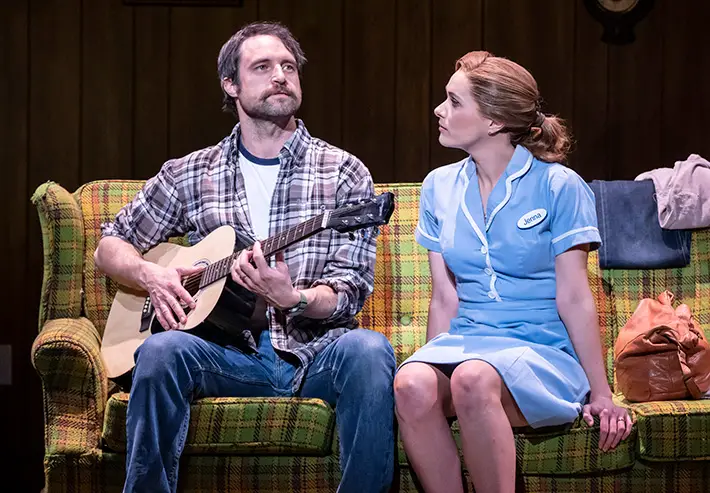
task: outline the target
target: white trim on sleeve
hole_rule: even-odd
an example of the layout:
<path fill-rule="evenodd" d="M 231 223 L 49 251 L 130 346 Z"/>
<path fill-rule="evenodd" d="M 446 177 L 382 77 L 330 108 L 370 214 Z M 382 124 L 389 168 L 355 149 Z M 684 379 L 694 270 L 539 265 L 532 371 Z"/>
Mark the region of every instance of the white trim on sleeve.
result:
<path fill-rule="evenodd" d="M 440 242 L 440 239 L 432 236 L 423 231 L 420 226 L 417 226 L 417 232 L 423 236 L 431 241 L 438 243 Z"/>
<path fill-rule="evenodd" d="M 585 227 L 574 229 L 560 235 L 553 239 L 552 239 L 551 243 L 554 244 L 572 235 L 586 231 L 598 231 L 598 227 L 590 226 Z"/>

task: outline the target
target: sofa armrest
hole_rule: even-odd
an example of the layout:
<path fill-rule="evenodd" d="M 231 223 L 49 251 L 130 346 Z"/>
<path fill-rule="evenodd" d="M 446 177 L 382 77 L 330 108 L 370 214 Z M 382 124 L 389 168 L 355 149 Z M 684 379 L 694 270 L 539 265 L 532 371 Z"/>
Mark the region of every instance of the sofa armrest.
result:
<path fill-rule="evenodd" d="M 82 317 L 50 320 L 44 326 L 34 342 L 31 353 L 32 361 L 42 380 L 45 424 L 45 454 L 65 453 L 74 454 L 87 452 L 100 446 L 105 407 L 107 400 L 107 379 L 100 353 L 100 337 L 95 327 L 88 319 Z"/>

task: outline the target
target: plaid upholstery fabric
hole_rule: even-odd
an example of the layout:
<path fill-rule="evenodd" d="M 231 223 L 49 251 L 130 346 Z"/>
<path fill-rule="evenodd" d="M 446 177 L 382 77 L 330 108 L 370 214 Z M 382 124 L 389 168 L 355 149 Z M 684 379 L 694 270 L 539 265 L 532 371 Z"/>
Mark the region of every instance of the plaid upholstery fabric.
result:
<path fill-rule="evenodd" d="M 190 410 L 190 420 L 184 454 L 310 455 L 324 456 L 330 454 L 335 425 L 335 414 L 328 404 L 319 399 L 285 398 L 206 398 L 195 401 Z M 126 436 L 125 429 L 128 393 L 117 393 L 109 398 L 104 425 L 103 437 L 106 444 L 113 452 L 126 452 Z"/>
<path fill-rule="evenodd" d="M 85 245 L 84 256 L 85 260 L 84 283 L 84 307 L 86 315 L 93 323 L 102 336 L 112 301 L 117 289 L 116 283 L 98 271 L 95 266 L 93 255 L 101 235 L 101 224 L 114 218 L 119 210 L 137 194 L 144 182 L 140 181 L 115 181 L 107 180 L 87 184 L 81 187 L 76 193 L 81 209 L 85 234 Z"/>
<path fill-rule="evenodd" d="M 246 492 L 277 493 L 285 492 L 302 493 L 331 493 L 336 491 L 340 475 L 337 459 L 330 457 L 301 457 L 201 456 L 189 455 L 180 461 L 179 491 L 201 493 Z M 560 476 L 528 475 L 522 478 L 525 493 L 707 493 L 710 482 L 710 468 L 704 463 L 646 463 L 638 459 L 631 470 L 600 475 Z M 124 477 L 125 455 L 98 451 L 92 454 L 78 455 L 52 455 L 45 457 L 48 493 L 121 493 Z M 421 493 L 416 488 L 412 472 L 408 467 L 400 467 L 395 491 L 403 493 Z M 473 492 L 473 484 L 468 480 L 469 491 Z"/>
<path fill-rule="evenodd" d="M 418 222 L 419 184 L 379 184 L 374 186 L 376 195 L 389 190 L 394 193 L 396 207 L 389 224 L 382 227 L 377 242 L 377 258 L 375 266 L 375 288 L 372 296 L 368 299 L 358 317 L 361 326 L 383 333 L 389 339 L 394 349 L 398 365 L 425 343 L 428 308 L 431 289 L 427 251 L 414 241 L 414 231 Z"/>
<path fill-rule="evenodd" d="M 525 475 L 551 474 L 560 475 L 594 473 L 622 470 L 632 466 L 636 457 L 636 431 L 632 431 L 631 435 L 613 450 L 605 453 L 598 448 L 599 436 L 599 420 L 595 418 L 595 426 L 589 427 L 579 418 L 568 431 L 536 431 L 516 433 L 516 456 L 519 469 Z"/>
<path fill-rule="evenodd" d="M 649 464 L 637 459 L 632 469 L 596 475 L 562 476 L 528 475 L 518 478 L 519 490 L 528 493 L 696 493 L 707 493 L 710 482 L 710 468 L 706 464 L 682 462 L 678 463 Z M 402 467 L 399 474 L 399 493 L 421 493 L 421 490 L 417 490 L 413 472 L 407 467 Z M 468 491 L 473 492 L 474 488 L 469 476 L 465 474 L 468 486 Z"/>
<path fill-rule="evenodd" d="M 37 188 L 31 199 L 38 211 L 43 240 L 44 268 L 43 282 L 40 301 L 39 328 L 41 329 L 45 321 L 60 318 L 77 318 L 81 313 L 81 283 L 82 277 L 84 242 L 81 220 L 81 212 L 76 202 L 64 188 L 54 182 L 47 182 Z"/>
<path fill-rule="evenodd" d="M 333 455 L 325 457 L 277 456 L 187 455 L 181 459 L 179 469 L 178 491 L 196 493 L 285 493 L 331 493 L 336 492 L 340 478 L 338 458 Z M 45 465 L 48 493 L 121 493 L 125 476 L 125 455 L 98 451 L 89 454 L 79 455 L 50 455 L 45 457 Z"/>
<path fill-rule="evenodd" d="M 673 463 L 648 465 L 642 461 L 636 461 L 633 468 L 622 473 L 597 476 L 565 477 L 528 476 L 524 478 L 526 492 L 588 493 L 598 492 L 613 493 L 707 493 L 710 482 L 710 468 L 706 464 L 694 463 Z"/>
<path fill-rule="evenodd" d="M 710 460 L 710 400 L 660 401 L 636 404 L 629 404 L 637 418 L 636 427 L 638 431 L 639 455 L 643 459 L 661 461 Z"/>
<path fill-rule="evenodd" d="M 613 309 L 617 317 L 611 348 L 619 330 L 627 322 L 643 298 L 655 298 L 666 289 L 671 291 L 675 296 L 675 304 L 687 303 L 696 321 L 704 328 L 706 336 L 710 336 L 710 229 L 695 231 L 692 236 L 691 247 L 691 263 L 684 268 L 643 270 L 604 270 L 603 277 L 611 284 Z"/>
<path fill-rule="evenodd" d="M 616 333 L 614 329 L 617 319 L 615 307 L 612 301 L 613 294 L 611 285 L 604 276 L 604 272 L 599 268 L 598 254 L 598 250 L 590 252 L 587 265 L 589 285 L 596 304 L 598 316 L 600 335 L 602 346 L 602 356 L 606 355 L 608 350 L 613 348 Z M 613 365 L 609 365 L 609 361 L 605 361 L 607 369 L 608 380 L 613 390 Z"/>
<path fill-rule="evenodd" d="M 697 321 L 705 331 L 706 336 L 710 336 L 710 249 L 710 229 L 694 231 L 691 246 L 691 263 L 684 268 L 645 270 L 604 270 L 603 277 L 611 286 L 613 309 L 617 319 L 613 326 L 613 338 L 610 350 L 613 359 L 613 343 L 619 331 L 629 319 L 643 298 L 655 298 L 666 288 L 675 294 L 675 304 L 686 303 Z M 651 460 L 687 460 L 710 459 L 710 401 L 669 401 L 638 404 L 627 404 L 636 412 L 640 458 Z"/>
<path fill-rule="evenodd" d="M 603 453 L 598 449 L 599 431 L 598 418 L 593 427 L 589 427 L 579 419 L 569 427 L 553 427 L 541 430 L 521 429 L 515 431 L 517 467 L 524 475 L 559 475 L 584 474 L 616 471 L 626 469 L 632 466 L 636 457 L 637 439 L 635 429 L 629 437 L 612 451 Z M 453 422 L 452 431 L 460 452 L 462 462 L 460 430 L 458 422 Z M 398 446 L 398 460 L 400 465 L 407 466 L 408 461 L 400 439 Z"/>
<path fill-rule="evenodd" d="M 107 397 L 107 379 L 100 356 L 100 342 L 98 333 L 89 320 L 85 318 L 76 319 L 58 319 L 48 321 L 39 335 L 35 340 L 32 349 L 32 361 L 42 380 L 45 415 L 45 450 L 47 454 L 60 453 L 81 453 L 99 447 L 102 424 Z"/>

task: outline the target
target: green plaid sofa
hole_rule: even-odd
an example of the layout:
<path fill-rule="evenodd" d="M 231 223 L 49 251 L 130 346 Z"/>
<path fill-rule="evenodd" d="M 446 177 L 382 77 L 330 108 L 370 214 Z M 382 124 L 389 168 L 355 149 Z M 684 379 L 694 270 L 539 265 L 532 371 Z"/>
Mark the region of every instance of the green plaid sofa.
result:
<path fill-rule="evenodd" d="M 42 380 L 45 423 L 45 473 L 48 493 L 120 492 L 124 478 L 126 393 L 121 393 L 107 380 L 99 348 L 115 285 L 94 268 L 93 255 L 102 222 L 110 219 L 143 185 L 138 181 L 100 181 L 87 184 L 71 193 L 52 181 L 40 186 L 31 199 L 39 211 L 44 245 L 44 276 L 40 302 L 39 333 L 32 347 L 32 361 Z M 210 398 L 193 403 L 187 443 L 180 468 L 180 492 L 333 492 L 339 482 L 338 441 L 332 408 L 318 399 L 262 399 Z M 568 427 L 533 431 L 522 429 L 516 433 L 517 459 L 523 491 L 584 493 L 599 492 L 710 492 L 710 401 L 676 401 L 630 405 L 637 419 L 632 435 L 613 452 L 601 454 L 597 447 L 599 429 L 578 422 Z M 430 284 L 426 252 L 412 240 L 418 213 L 419 184 L 377 184 L 378 191 L 394 191 L 398 205 L 389 225 L 383 228 L 378 243 L 375 292 L 360 315 L 361 325 L 383 332 L 392 343 L 399 363 L 424 342 Z M 710 232 L 701 230 L 693 236 L 692 262 L 687 268 L 649 271 L 600 271 L 595 253 L 590 258 L 587 271 L 599 311 L 601 331 L 612 385 L 611 348 L 619 327 L 629 318 L 641 298 L 655 296 L 665 288 L 674 292 L 678 301 L 687 302 L 703 327 L 710 328 Z M 394 491 L 416 492 L 415 481 L 400 444 Z"/>

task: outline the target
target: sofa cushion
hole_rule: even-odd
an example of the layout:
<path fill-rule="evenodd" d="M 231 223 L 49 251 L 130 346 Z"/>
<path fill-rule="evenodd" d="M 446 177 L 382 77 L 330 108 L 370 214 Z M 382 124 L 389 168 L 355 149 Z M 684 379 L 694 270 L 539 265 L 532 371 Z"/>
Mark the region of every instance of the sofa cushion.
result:
<path fill-rule="evenodd" d="M 534 430 L 528 428 L 515 430 L 517 466 L 524 475 L 561 475 L 616 471 L 631 467 L 634 463 L 636 455 L 636 429 L 611 452 L 603 452 L 598 449 L 599 433 L 598 418 L 593 427 L 587 426 L 580 418 L 569 426 L 543 428 Z M 451 428 L 461 454 L 461 443 L 459 423 L 455 421 Z M 408 462 L 401 441 L 399 439 L 399 463 L 405 466 Z"/>
<path fill-rule="evenodd" d="M 569 427 L 516 432 L 516 456 L 522 474 L 556 474 L 560 475 L 615 471 L 624 469 L 632 466 L 636 457 L 637 432 L 634 428 L 628 438 L 622 442 L 612 451 L 604 452 L 599 449 L 599 422 L 596 418 L 594 426 L 590 427 L 579 418 Z"/>
<path fill-rule="evenodd" d="M 221 454 L 300 455 L 323 456 L 331 454 L 335 420 L 335 414 L 329 405 L 320 399 L 288 398 L 204 398 L 196 401 L 191 405 L 190 420 L 184 454 Z M 109 399 L 104 421 L 103 438 L 106 447 L 115 452 L 126 452 L 126 415 L 128 400 L 128 393 L 116 393 Z"/>
<path fill-rule="evenodd" d="M 629 404 L 636 415 L 636 427 L 638 431 L 639 453 L 640 457 L 647 460 L 662 461 L 710 460 L 710 400 L 685 400 L 683 401 L 660 401 L 636 404 Z"/>

